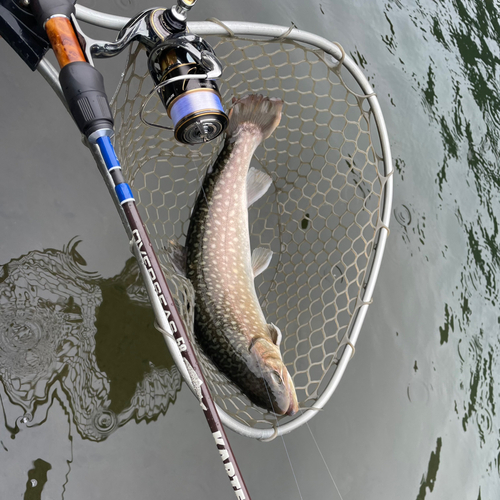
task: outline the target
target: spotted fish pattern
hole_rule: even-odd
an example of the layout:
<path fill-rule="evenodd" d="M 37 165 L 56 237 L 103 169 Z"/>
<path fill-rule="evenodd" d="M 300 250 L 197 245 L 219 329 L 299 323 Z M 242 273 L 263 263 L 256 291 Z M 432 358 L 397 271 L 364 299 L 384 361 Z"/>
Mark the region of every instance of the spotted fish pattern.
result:
<path fill-rule="evenodd" d="M 203 349 L 221 371 L 229 378 L 256 404 L 278 414 L 293 414 L 299 409 L 292 380 L 282 360 L 279 345 L 281 334 L 277 327 L 266 322 L 255 290 L 254 277 L 268 265 L 272 255 L 270 250 L 258 249 L 251 255 L 248 221 L 248 206 L 265 193 L 271 182 L 270 176 L 250 167 L 250 161 L 258 145 L 273 133 L 281 118 L 282 101 L 257 95 L 250 95 L 233 103 L 224 147 L 214 164 L 207 173 L 192 213 L 186 243 L 186 274 L 195 288 L 195 334 Z"/>

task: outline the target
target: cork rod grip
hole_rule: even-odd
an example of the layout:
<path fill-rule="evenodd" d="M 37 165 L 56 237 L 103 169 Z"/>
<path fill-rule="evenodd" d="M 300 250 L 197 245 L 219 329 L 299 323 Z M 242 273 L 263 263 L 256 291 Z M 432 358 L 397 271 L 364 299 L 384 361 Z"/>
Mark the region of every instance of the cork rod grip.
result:
<path fill-rule="evenodd" d="M 60 16 L 50 18 L 45 25 L 46 32 L 55 54 L 58 62 L 61 68 L 72 62 L 86 62 L 86 59 L 81 48 L 71 22 L 68 18 Z"/>

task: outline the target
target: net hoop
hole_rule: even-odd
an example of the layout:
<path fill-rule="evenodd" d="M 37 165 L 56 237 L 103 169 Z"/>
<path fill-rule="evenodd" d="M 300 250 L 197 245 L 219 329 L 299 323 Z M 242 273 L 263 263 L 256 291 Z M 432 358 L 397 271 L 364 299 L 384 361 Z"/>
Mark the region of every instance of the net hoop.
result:
<path fill-rule="evenodd" d="M 360 90 L 358 94 L 352 92 L 353 96 L 358 96 L 360 102 L 367 102 L 368 112 L 374 124 L 370 133 L 377 142 L 376 160 L 381 188 L 379 205 L 377 210 L 373 240 L 370 243 L 369 257 L 355 301 L 356 305 L 343 340 L 342 347 L 343 351 L 336 363 L 336 369 L 328 382 L 324 383 L 318 397 L 312 401 L 313 408 L 323 408 L 337 387 L 354 352 L 355 345 L 372 298 L 387 240 L 393 193 L 392 175 L 393 169 L 389 140 L 381 108 L 372 87 L 352 58 L 347 55 L 339 45 L 316 35 L 299 30 L 280 26 L 240 22 L 196 22 L 188 24 L 190 31 L 200 36 L 212 36 L 219 37 L 223 40 L 243 40 L 248 38 L 261 37 L 263 42 L 274 41 L 303 44 L 312 52 L 320 52 L 333 57 L 332 61 L 325 62 L 341 65 L 356 82 Z M 311 419 L 319 411 L 312 409 L 302 412 L 275 428 L 271 425 L 266 428 L 253 427 L 230 414 L 217 403 L 218 410 L 224 425 L 245 436 L 264 440 L 289 433 Z M 112 29 L 120 29 L 128 19 L 99 13 L 77 5 L 77 16 L 80 20 Z M 174 341 L 166 337 L 171 353 L 184 379 L 195 393 L 189 375 Z M 123 82 L 124 74 L 116 92 Z"/>

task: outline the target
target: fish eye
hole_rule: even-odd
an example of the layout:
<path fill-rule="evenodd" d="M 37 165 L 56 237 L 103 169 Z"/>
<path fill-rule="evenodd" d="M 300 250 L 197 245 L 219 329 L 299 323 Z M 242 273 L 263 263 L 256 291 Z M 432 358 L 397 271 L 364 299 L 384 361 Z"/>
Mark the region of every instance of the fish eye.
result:
<path fill-rule="evenodd" d="M 271 375 L 273 379 L 277 384 L 282 385 L 283 385 L 283 381 L 280 375 L 277 371 L 273 371 L 272 373 L 271 371 Z"/>

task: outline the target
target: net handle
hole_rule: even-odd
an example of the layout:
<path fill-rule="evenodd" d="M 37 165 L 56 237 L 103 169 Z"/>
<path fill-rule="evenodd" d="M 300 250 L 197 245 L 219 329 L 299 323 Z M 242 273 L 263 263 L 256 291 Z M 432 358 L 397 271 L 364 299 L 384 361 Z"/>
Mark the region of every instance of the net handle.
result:
<path fill-rule="evenodd" d="M 175 337 L 177 352 L 181 353 L 183 362 L 189 373 L 189 378 L 195 388 L 198 398 L 236 497 L 250 500 L 250 495 L 227 437 L 194 350 L 189 339 L 184 323 L 178 312 L 164 275 L 136 206 L 132 191 L 121 173 L 121 167 L 110 138 L 113 132 L 113 121 L 107 119 L 111 114 L 111 110 L 102 106 L 102 99 L 106 102 L 107 96 L 101 92 L 102 76 L 97 73 L 100 78 L 96 78 L 95 70 L 86 59 L 71 20 L 66 15 L 64 7 L 72 8 L 71 2 L 53 5 L 47 0 L 34 3 L 35 15 L 39 12 L 44 15 L 37 16 L 37 21 L 44 28 L 61 69 L 59 76 L 70 109 L 70 113 L 89 146 L 96 145 L 102 159 L 98 164 L 102 174 L 108 188 L 122 219 L 137 261 L 142 264 L 140 268 L 145 282 L 153 284 L 153 291 L 148 297 L 155 297 L 162 303 L 157 319 L 164 323 L 166 332 Z M 77 98 L 81 99 L 79 92 L 84 88 L 86 101 L 91 113 L 86 112 L 81 120 L 80 106 L 73 106 L 73 87 L 78 89 Z M 100 96 L 101 100 L 99 107 L 103 114 L 97 115 L 94 103 Z"/>

